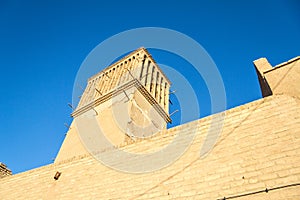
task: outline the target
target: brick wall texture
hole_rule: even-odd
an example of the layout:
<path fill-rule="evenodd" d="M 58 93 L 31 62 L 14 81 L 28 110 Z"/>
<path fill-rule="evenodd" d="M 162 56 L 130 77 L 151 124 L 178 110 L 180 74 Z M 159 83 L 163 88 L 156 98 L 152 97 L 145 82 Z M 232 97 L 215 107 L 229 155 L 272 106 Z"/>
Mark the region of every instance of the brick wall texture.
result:
<path fill-rule="evenodd" d="M 197 130 L 192 143 L 183 155 L 173 163 L 158 171 L 147 173 L 135 174 L 120 172 L 107 167 L 87 154 L 81 155 L 22 173 L 0 179 L 0 199 L 225 199 L 236 199 L 240 200 L 253 199 L 270 199 L 274 200 L 289 199 L 300 199 L 300 102 L 299 93 L 284 93 L 284 88 L 277 86 L 280 90 L 280 94 L 275 94 L 226 111 L 218 115 L 225 115 L 222 131 L 213 149 L 204 157 L 200 157 L 200 151 L 213 117 L 209 116 L 186 124 L 163 131 L 149 139 L 133 142 L 122 147 L 126 151 L 142 152 L 161 147 L 168 144 L 177 134 L 186 134 L 187 136 Z M 284 84 L 289 85 L 288 81 L 300 80 L 296 78 L 283 79 Z M 58 180 L 54 180 L 54 176 L 57 171 L 62 172 Z M 183 139 L 176 145 L 183 145 L 187 141 Z M 254 193 L 248 196 L 238 196 L 236 195 Z M 268 192 L 255 192 L 266 190 L 268 187 Z M 299 67 L 298 63 L 292 67 Z M 106 152 L 109 156 L 110 149 Z"/>

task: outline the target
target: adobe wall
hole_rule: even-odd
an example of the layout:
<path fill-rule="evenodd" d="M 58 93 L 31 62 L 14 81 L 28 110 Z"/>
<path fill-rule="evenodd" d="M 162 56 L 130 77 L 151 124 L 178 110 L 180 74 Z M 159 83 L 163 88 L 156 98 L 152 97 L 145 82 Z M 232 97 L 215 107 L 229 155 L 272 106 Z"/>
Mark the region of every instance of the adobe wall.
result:
<path fill-rule="evenodd" d="M 261 190 L 298 183 L 300 182 L 300 139 L 299 135 L 300 129 L 300 101 L 296 98 L 284 95 L 274 95 L 232 109 L 224 112 L 225 118 L 223 130 L 213 150 L 205 158 L 200 158 L 199 153 L 208 128 L 212 118 L 211 116 L 170 129 L 151 139 L 138 142 L 124 146 L 125 150 L 132 151 L 143 151 L 153 147 L 158 149 L 169 143 L 177 133 L 188 134 L 197 129 L 196 135 L 189 149 L 173 164 L 156 172 L 141 174 L 132 174 L 120 172 L 110 169 L 88 155 L 78 157 L 32 170 L 9 177 L 4 178 L 0 180 L 0 195 L 1 199 L 122 199 L 214 199 Z M 297 199 L 300 195 L 299 185 L 253 195 L 253 199 Z M 56 181 L 52 178 L 57 171 L 61 171 L 61 177 Z M 182 140 L 178 145 L 183 145 L 186 141 Z M 238 199 L 250 199 L 248 196 Z"/>

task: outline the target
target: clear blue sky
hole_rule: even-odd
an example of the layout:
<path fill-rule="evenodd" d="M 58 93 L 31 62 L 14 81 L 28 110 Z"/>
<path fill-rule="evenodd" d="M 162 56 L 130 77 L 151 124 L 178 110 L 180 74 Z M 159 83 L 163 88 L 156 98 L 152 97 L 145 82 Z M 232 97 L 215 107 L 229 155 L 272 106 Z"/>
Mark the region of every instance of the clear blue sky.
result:
<path fill-rule="evenodd" d="M 92 49 L 102 41 L 115 34 L 129 29 L 149 26 L 170 28 L 186 34 L 194 39 L 202 45 L 214 60 L 223 78 L 226 90 L 228 109 L 254 100 L 261 97 L 257 80 L 252 61 L 261 57 L 267 57 L 271 64 L 275 65 L 288 60 L 300 54 L 300 5 L 299 1 L 192 1 L 161 1 L 156 0 L 148 1 L 28 1 L 1 0 L 0 5 L 0 64 L 1 68 L 0 79 L 1 87 L 0 106 L 1 110 L 0 117 L 0 162 L 7 164 L 14 174 L 50 163 L 55 157 L 63 141 L 66 130 L 64 123 L 71 123 L 70 110 L 67 103 L 72 101 L 72 92 L 75 76 L 83 60 Z M 166 62 L 176 68 L 181 61 L 167 61 L 168 55 L 155 51 L 149 51 L 160 64 Z M 204 90 L 200 95 L 203 100 L 201 104 L 205 104 L 207 96 Z M 209 115 L 209 109 L 204 109 L 200 117 Z"/>

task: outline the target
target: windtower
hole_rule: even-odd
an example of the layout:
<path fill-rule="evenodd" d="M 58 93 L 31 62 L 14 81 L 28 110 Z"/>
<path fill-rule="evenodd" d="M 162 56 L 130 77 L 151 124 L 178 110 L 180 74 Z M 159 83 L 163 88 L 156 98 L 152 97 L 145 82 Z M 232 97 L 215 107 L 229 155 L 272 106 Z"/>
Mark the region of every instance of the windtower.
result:
<path fill-rule="evenodd" d="M 139 48 L 103 70 L 88 79 L 86 87 L 82 95 L 78 105 L 71 115 L 74 119 L 82 117 L 85 113 L 93 111 L 96 116 L 97 122 L 105 136 L 115 147 L 129 140 L 134 140 L 137 138 L 147 137 L 161 130 L 166 129 L 167 123 L 171 122 L 169 114 L 169 90 L 171 83 L 164 73 L 156 63 L 148 51 L 144 48 Z M 65 140 L 55 161 L 66 159 L 78 155 L 87 153 L 82 146 L 78 129 L 73 121 L 68 132 Z M 102 148 L 106 148 L 105 143 Z"/>

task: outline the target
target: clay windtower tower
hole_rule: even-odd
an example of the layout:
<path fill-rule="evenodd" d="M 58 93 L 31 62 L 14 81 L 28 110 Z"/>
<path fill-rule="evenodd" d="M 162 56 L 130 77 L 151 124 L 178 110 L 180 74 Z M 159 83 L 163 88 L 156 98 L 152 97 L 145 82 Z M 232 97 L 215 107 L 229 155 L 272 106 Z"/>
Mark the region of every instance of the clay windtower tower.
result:
<path fill-rule="evenodd" d="M 86 152 L 83 147 L 80 140 L 80 135 L 76 126 L 75 120 L 83 116 L 88 112 L 93 112 L 99 126 L 107 139 L 114 145 L 118 145 L 129 139 L 141 138 L 146 137 L 159 131 L 166 128 L 167 123 L 171 122 L 169 115 L 169 90 L 171 82 L 162 71 L 145 48 L 141 48 L 136 50 L 110 66 L 88 79 L 87 85 L 77 107 L 71 115 L 75 119 L 70 127 L 65 140 L 55 161 L 61 161 Z"/>

